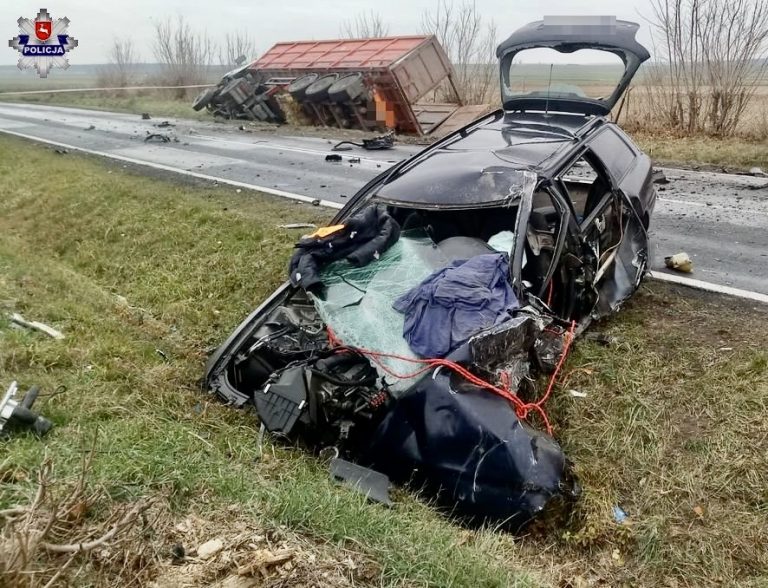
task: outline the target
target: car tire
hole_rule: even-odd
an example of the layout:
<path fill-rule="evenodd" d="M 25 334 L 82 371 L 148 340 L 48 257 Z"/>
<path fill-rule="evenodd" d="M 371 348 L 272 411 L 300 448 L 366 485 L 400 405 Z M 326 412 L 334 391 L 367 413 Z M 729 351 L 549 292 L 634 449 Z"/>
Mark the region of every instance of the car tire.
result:
<path fill-rule="evenodd" d="M 338 103 L 347 102 L 351 102 L 359 98 L 366 91 L 363 74 L 358 72 L 342 76 L 336 82 L 332 84 L 328 90 L 328 95 L 330 100 Z"/>
<path fill-rule="evenodd" d="M 316 73 L 311 73 L 296 79 L 288 85 L 287 90 L 294 100 L 300 102 L 304 100 L 307 88 L 315 82 L 320 75 Z"/>
<path fill-rule="evenodd" d="M 305 99 L 306 101 L 315 103 L 322 102 L 328 99 L 328 90 L 338 78 L 338 74 L 326 74 L 319 78 L 306 89 L 305 94 Z"/>
<path fill-rule="evenodd" d="M 205 90 L 198 95 L 193 102 L 192 108 L 196 111 L 199 111 L 208 106 L 216 95 L 218 88 L 214 87 L 215 88 L 209 88 Z"/>

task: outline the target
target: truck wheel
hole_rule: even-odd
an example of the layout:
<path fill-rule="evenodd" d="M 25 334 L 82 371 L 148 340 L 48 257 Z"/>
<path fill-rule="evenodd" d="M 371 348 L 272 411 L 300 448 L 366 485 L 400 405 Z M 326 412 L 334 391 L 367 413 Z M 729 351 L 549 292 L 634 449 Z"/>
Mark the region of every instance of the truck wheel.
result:
<path fill-rule="evenodd" d="M 331 101 L 336 102 L 352 102 L 361 96 L 365 91 L 364 77 L 362 73 L 352 73 L 340 77 L 328 90 L 328 95 Z"/>
<path fill-rule="evenodd" d="M 305 93 L 308 87 L 318 79 L 319 74 L 315 73 L 310 73 L 294 80 L 287 88 L 288 93 L 298 102 L 305 100 Z"/>
<path fill-rule="evenodd" d="M 206 107 L 213 99 L 217 92 L 217 88 L 213 87 L 205 90 L 198 95 L 193 102 L 192 108 L 196 111 L 199 111 Z"/>
<path fill-rule="evenodd" d="M 322 102 L 328 99 L 328 90 L 338 78 L 338 74 L 326 74 L 319 78 L 306 89 L 305 96 L 306 101 L 317 103 Z"/>

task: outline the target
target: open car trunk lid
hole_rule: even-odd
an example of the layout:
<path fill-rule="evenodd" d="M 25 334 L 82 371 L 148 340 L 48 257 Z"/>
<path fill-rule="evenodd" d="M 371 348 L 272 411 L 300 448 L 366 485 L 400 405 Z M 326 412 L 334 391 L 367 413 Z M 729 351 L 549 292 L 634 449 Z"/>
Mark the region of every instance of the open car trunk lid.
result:
<path fill-rule="evenodd" d="M 640 25 L 628 21 L 618 20 L 613 16 L 547 16 L 543 20 L 530 23 L 517 30 L 497 48 L 501 71 L 502 100 L 505 110 L 516 110 L 553 111 L 600 115 L 607 115 L 616 104 L 627 88 L 641 64 L 650 57 L 649 51 L 634 38 Z M 564 94 L 556 92 L 515 92 L 511 90 L 510 73 L 515 55 L 524 50 L 547 48 L 566 54 L 585 49 L 597 50 L 617 55 L 624 64 L 624 72 L 612 93 L 604 98 L 591 98 L 574 94 Z"/>

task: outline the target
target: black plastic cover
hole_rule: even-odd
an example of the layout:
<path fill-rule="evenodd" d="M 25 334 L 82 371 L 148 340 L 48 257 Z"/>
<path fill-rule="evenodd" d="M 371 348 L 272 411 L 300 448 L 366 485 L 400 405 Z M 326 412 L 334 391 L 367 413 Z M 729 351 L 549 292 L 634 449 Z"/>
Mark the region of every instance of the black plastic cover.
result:
<path fill-rule="evenodd" d="M 448 375 L 445 369 L 434 375 L 428 374 L 397 402 L 379 427 L 362 461 L 400 483 L 410 482 L 437 494 L 439 500 L 455 514 L 477 522 L 503 521 L 511 528 L 519 528 L 539 513 L 554 499 L 568 493 L 566 462 L 560 447 L 551 437 L 522 423 L 507 400 Z"/>
<path fill-rule="evenodd" d="M 307 390 L 303 366 L 297 366 L 283 370 L 276 381 L 266 386 L 263 391 L 257 391 L 254 395 L 254 400 L 260 419 L 268 431 L 288 435 L 293 429 L 302 413 L 307 401 Z"/>

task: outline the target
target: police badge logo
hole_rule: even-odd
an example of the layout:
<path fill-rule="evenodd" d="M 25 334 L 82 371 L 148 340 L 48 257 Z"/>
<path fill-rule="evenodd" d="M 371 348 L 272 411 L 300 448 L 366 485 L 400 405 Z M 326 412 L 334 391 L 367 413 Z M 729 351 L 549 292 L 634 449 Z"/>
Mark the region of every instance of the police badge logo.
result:
<path fill-rule="evenodd" d="M 42 8 L 35 19 L 19 18 L 17 22 L 21 33 L 9 41 L 9 46 L 21 53 L 18 64 L 19 69 L 35 68 L 41 78 L 46 78 L 51 68 L 55 66 L 64 69 L 70 67 L 66 54 L 73 49 L 78 46 L 78 41 L 67 34 L 70 21 L 66 18 L 60 18 L 54 21 L 50 16 L 46 8 Z"/>

